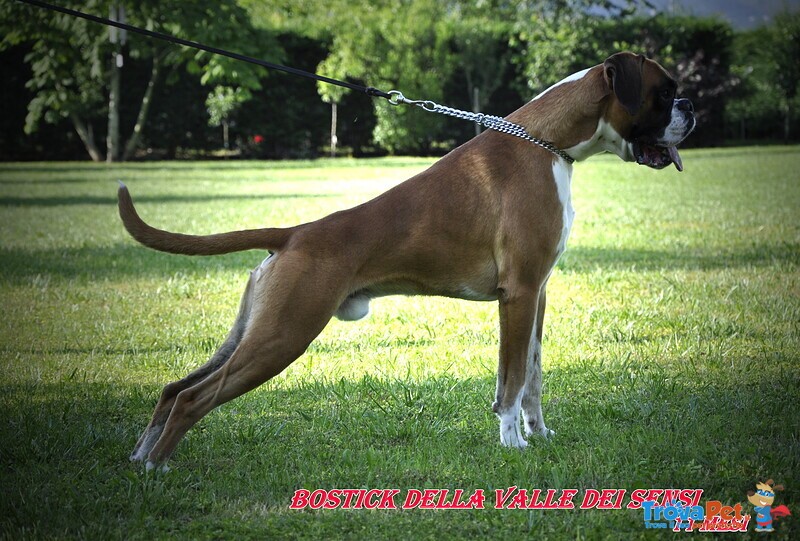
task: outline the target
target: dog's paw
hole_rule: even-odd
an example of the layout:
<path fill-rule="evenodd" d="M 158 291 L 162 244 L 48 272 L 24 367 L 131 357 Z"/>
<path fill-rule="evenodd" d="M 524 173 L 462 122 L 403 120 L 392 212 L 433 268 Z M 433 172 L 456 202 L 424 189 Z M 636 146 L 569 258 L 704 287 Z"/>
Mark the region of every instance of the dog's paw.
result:
<path fill-rule="evenodd" d="M 146 459 L 149 452 L 149 449 L 143 445 L 137 445 L 129 457 L 130 462 L 142 462 Z"/>
<path fill-rule="evenodd" d="M 162 473 L 166 473 L 170 471 L 169 465 L 164 464 L 159 467 L 156 463 L 148 460 L 145 466 L 147 472 L 150 472 L 154 470 L 160 471 Z"/>
<path fill-rule="evenodd" d="M 501 435 L 501 444 L 506 447 L 522 449 L 526 448 L 528 444 L 526 440 L 522 436 L 519 433 L 506 436 Z"/>
<path fill-rule="evenodd" d="M 507 435 L 505 436 L 501 435 L 501 444 L 506 447 L 522 449 L 526 448 L 528 444 L 526 440 L 519 434 L 515 434 Z"/>
<path fill-rule="evenodd" d="M 141 462 L 145 460 L 156 443 L 163 430 L 163 425 L 148 427 L 143 433 L 129 458 L 131 462 Z"/>
<path fill-rule="evenodd" d="M 527 441 L 523 438 L 517 423 L 501 423 L 500 438 L 501 444 L 506 447 L 509 447 L 523 449 L 528 445 Z"/>
<path fill-rule="evenodd" d="M 549 439 L 555 436 L 555 431 L 552 430 L 543 425 L 541 426 L 533 426 L 526 422 L 525 425 L 525 432 L 527 436 L 533 436 L 538 435 Z"/>
<path fill-rule="evenodd" d="M 546 427 L 544 427 L 540 430 L 539 434 L 544 437 L 548 439 L 549 439 L 555 436 L 556 432 Z"/>

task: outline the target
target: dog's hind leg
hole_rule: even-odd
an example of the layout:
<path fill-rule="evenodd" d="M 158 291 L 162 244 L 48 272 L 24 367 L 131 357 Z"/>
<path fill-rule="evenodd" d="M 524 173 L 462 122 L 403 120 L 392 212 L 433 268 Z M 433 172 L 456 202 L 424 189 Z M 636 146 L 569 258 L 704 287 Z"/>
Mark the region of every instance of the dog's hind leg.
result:
<path fill-rule="evenodd" d="M 254 305 L 243 337 L 230 359 L 221 370 L 212 373 L 203 380 L 178 394 L 161 435 L 147 457 L 147 469 L 165 464 L 184 435 L 193 425 L 214 408 L 259 386 L 282 371 L 303 353 L 311 342 L 323 329 L 346 294 L 347 285 L 341 276 L 319 267 L 310 267 L 306 261 L 290 260 L 290 254 L 282 254 L 271 268 L 268 276 L 254 285 Z M 268 297 L 269 303 L 262 302 Z"/>
<path fill-rule="evenodd" d="M 139 439 L 130 457 L 130 461 L 141 461 L 145 459 L 160 436 L 172 409 L 176 398 L 180 392 L 198 383 L 223 366 L 229 359 L 240 342 L 245 331 L 252 307 L 254 283 L 257 279 L 258 269 L 252 272 L 241 301 L 237 317 L 227 337 L 223 343 L 206 363 L 182 379 L 168 384 L 164 387 L 150 422 Z"/>

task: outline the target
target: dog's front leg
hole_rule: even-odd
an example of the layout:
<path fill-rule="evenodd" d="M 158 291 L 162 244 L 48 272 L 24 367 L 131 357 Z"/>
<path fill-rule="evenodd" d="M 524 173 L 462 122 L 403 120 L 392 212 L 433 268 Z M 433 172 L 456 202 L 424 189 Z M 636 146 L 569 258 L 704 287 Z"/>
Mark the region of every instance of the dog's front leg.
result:
<path fill-rule="evenodd" d="M 536 323 L 536 331 L 531 337 L 528 353 L 526 374 L 527 378 L 523 393 L 522 404 L 522 411 L 526 435 L 538 434 L 549 437 L 555 434 L 552 430 L 548 429 L 544 422 L 541 406 L 542 386 L 542 346 L 543 326 L 546 303 L 546 296 L 545 289 L 543 286 L 539 299 Z"/>
<path fill-rule="evenodd" d="M 528 354 L 539 302 L 539 287 L 534 288 L 517 288 L 513 291 L 505 291 L 500 300 L 500 354 L 497 381 L 496 398 L 492 409 L 500 419 L 500 440 L 503 445 L 520 448 L 524 448 L 527 444 L 521 433 L 519 417 L 524 388 L 528 378 Z"/>

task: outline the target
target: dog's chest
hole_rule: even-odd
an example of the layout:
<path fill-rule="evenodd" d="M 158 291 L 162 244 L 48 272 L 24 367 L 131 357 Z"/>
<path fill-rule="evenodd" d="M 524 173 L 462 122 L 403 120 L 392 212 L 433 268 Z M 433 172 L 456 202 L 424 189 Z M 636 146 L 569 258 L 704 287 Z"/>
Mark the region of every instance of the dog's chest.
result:
<path fill-rule="evenodd" d="M 559 159 L 554 161 L 553 168 L 553 175 L 560 203 L 561 203 L 562 223 L 561 235 L 557 247 L 557 252 L 556 261 L 565 250 L 567 241 L 572 227 L 575 213 L 572 205 L 571 196 L 571 186 L 572 166 Z"/>

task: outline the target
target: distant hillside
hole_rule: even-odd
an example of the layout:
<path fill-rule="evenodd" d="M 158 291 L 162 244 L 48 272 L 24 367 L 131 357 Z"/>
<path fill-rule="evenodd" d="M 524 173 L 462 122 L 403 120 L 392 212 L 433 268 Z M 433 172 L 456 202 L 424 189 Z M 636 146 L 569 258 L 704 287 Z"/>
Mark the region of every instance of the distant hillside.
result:
<path fill-rule="evenodd" d="M 800 9 L 800 0 L 650 0 L 660 11 L 701 16 L 719 15 L 731 22 L 735 28 L 751 28 L 769 22 L 772 16 L 787 7 L 794 10 Z"/>

